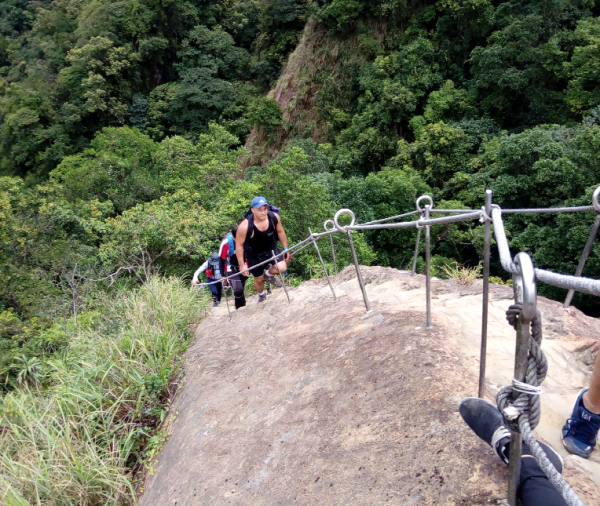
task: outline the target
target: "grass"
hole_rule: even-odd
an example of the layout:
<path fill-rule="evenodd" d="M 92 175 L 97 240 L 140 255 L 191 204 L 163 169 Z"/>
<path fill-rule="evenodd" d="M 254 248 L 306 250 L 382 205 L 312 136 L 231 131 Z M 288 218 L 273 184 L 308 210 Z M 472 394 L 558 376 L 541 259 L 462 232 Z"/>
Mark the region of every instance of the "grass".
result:
<path fill-rule="evenodd" d="M 442 270 L 445 272 L 449 279 L 452 279 L 455 283 L 463 285 L 469 285 L 476 279 L 481 277 L 482 267 L 481 263 L 474 267 L 468 267 L 455 262 L 451 265 L 446 265 L 442 266 Z"/>
<path fill-rule="evenodd" d="M 157 450 L 157 443 L 165 440 L 160 428 L 182 372 L 182 356 L 191 337 L 187 326 L 198 319 L 207 302 L 200 292 L 191 290 L 178 279 L 161 279 L 157 277 L 136 291 L 124 292 L 110 302 L 110 311 L 97 315 L 87 327 L 78 329 L 68 336 L 69 342 L 66 352 L 48 362 L 42 389 L 25 385 L 0 399 L 0 502 L 9 506 L 39 505 L 72 506 L 120 505 L 135 502 L 135 478 Z"/>

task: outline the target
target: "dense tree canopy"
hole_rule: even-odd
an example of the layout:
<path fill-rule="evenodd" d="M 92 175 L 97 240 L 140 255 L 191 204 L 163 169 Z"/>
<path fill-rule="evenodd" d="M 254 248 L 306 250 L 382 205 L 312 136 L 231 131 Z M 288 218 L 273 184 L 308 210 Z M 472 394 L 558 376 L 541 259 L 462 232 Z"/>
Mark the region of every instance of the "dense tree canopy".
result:
<path fill-rule="evenodd" d="M 495 203 L 507 208 L 588 205 L 600 178 L 600 1 L 587 0 L 1 0 L 0 5 L 0 277 L 0 392 L 51 386 L 68 351 L 86 335 L 110 335 L 110 356 L 119 360 L 136 347 L 129 327 L 119 328 L 119 311 L 105 301 L 124 296 L 141 283 L 152 286 L 153 275 L 187 277 L 216 249 L 225 233 L 241 221 L 253 196 L 263 195 L 278 207 L 291 245 L 320 228 L 341 206 L 354 210 L 359 223 L 413 211 L 417 196 L 430 194 L 438 208 L 481 208 L 485 188 L 493 189 Z M 505 215 L 511 247 L 530 252 L 537 267 L 573 274 L 596 214 Z M 137 468 L 158 413 L 147 414 L 143 398 L 163 401 L 172 371 L 170 350 L 166 368 L 133 376 L 131 391 L 140 393 L 134 415 L 114 415 L 135 427 L 129 440 L 137 456 L 125 465 Z M 483 233 L 480 222 L 432 227 L 433 265 L 477 265 L 482 259 Z M 407 268 L 412 260 L 416 231 L 412 228 L 355 233 L 354 239 L 361 262 Z M 323 274 L 311 247 L 294 256 L 288 272 L 295 281 Z M 596 240 L 583 275 L 600 278 L 600 243 Z M 347 241 L 334 237 L 339 268 L 352 262 Z M 575 305 L 598 317 L 597 299 L 576 293 Z M 0 422 L 20 416 L 0 401 Z M 541 285 L 540 293 L 559 299 L 566 293 Z M 492 274 L 508 278 L 493 254 Z M 165 283 L 186 300 L 180 280 Z M 331 257 L 328 241 L 319 243 L 327 263 Z M 107 497 L 117 497 L 104 483 L 97 487 Z M 161 329 L 156 346 L 169 346 Z M 103 382 L 94 377 L 89 383 L 96 389 Z"/>

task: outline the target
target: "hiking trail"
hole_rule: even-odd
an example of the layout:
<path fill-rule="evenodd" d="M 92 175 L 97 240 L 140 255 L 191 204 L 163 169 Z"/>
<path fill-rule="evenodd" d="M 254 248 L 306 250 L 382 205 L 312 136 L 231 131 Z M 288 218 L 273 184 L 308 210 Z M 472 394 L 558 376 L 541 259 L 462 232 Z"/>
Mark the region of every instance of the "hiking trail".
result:
<path fill-rule="evenodd" d="M 156 473 L 147 478 L 141 506 L 184 505 L 368 505 L 385 503 L 407 505 L 485 505 L 506 497 L 507 467 L 469 430 L 457 411 L 461 398 L 477 395 L 481 322 L 481 279 L 466 287 L 449 280 L 432 279 L 432 330 L 425 330 L 425 276 L 383 267 L 361 267 L 372 310 L 366 314 L 353 265 L 331 278 L 340 302 L 335 303 L 326 280 L 311 280 L 290 291 L 290 305 L 282 289 L 276 289 L 264 304 L 257 304 L 257 296 L 248 299 L 248 305 L 228 317 L 225 301 L 197 326 L 194 340 L 187 353 L 184 382 L 173 402 L 167 424 L 170 435 L 154 466 Z M 549 362 L 549 372 L 543 385 L 541 422 L 534 433 L 552 446 L 565 458 L 564 476 L 586 505 L 600 504 L 600 447 L 588 461 L 568 454 L 560 442 L 560 431 L 581 388 L 588 385 L 594 353 L 600 346 L 600 321 L 571 308 L 565 312 L 561 303 L 538 297 L 545 332 L 542 347 Z M 515 331 L 506 322 L 505 313 L 514 295 L 510 287 L 490 284 L 486 398 L 494 402 L 499 388 L 510 383 L 514 366 Z"/>

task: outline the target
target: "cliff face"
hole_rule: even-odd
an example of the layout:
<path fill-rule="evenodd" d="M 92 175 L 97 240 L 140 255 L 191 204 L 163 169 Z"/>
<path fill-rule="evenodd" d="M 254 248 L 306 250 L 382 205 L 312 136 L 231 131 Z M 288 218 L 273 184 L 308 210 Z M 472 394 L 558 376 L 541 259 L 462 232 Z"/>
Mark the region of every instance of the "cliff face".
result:
<path fill-rule="evenodd" d="M 322 280 L 309 281 L 290 291 L 291 305 L 280 288 L 259 306 L 255 298 L 229 318 L 224 303 L 197 327 L 195 341 L 188 352 L 186 378 L 172 409 L 169 423 L 172 433 L 159 458 L 154 476 L 149 477 L 141 504 L 147 506 L 170 504 L 248 505 L 301 504 L 484 504 L 506 497 L 506 467 L 463 423 L 457 410 L 460 399 L 477 394 L 481 296 L 481 285 L 459 286 L 450 281 L 433 280 L 433 330 L 425 330 L 424 277 L 389 268 L 363 267 L 372 311 L 366 314 L 353 268 L 349 267 L 332 280 L 340 302 L 334 302 L 328 285 Z M 592 356 L 600 344 L 600 323 L 575 310 L 567 313 L 555 302 L 539 298 L 546 336 L 543 345 L 551 365 L 542 396 L 542 420 L 536 433 L 565 456 L 565 476 L 587 505 L 600 502 L 600 450 L 588 461 L 567 455 L 560 443 L 560 431 L 580 387 L 588 383 Z M 486 396 L 492 401 L 499 386 L 508 384 L 512 375 L 515 332 L 503 318 L 513 292 L 508 287 L 492 285 L 491 295 Z"/>
<path fill-rule="evenodd" d="M 254 127 L 247 139 L 245 146 L 251 154 L 240 162 L 244 168 L 253 165 L 262 165 L 277 156 L 285 147 L 288 141 L 296 137 L 309 137 L 316 142 L 327 142 L 327 122 L 320 113 L 318 106 L 318 96 L 325 79 L 334 80 L 339 79 L 337 69 L 342 65 L 354 64 L 361 66 L 366 60 L 365 50 L 360 51 L 360 41 L 358 35 L 342 36 L 329 33 L 324 27 L 313 20 L 309 20 L 298 45 L 289 57 L 286 65 L 274 88 L 269 92 L 268 97 L 277 101 L 281 110 L 283 123 L 275 135 L 270 137 L 260 128 Z"/>

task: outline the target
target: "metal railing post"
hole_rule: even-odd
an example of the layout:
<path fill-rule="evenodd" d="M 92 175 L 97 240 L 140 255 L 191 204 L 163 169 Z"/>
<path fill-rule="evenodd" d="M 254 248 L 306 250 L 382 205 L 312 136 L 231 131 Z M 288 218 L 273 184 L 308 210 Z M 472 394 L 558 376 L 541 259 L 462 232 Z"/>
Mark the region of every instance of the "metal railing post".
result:
<path fill-rule="evenodd" d="M 430 226 L 427 224 L 425 237 L 426 241 L 426 329 L 432 329 L 431 318 L 431 286 L 430 263 Z M 430 205 L 425 205 L 425 219 L 428 220 L 430 219 Z"/>
<path fill-rule="evenodd" d="M 288 298 L 288 303 L 291 303 L 285 282 L 283 275 L 280 270 L 278 264 L 278 259 L 279 258 L 275 257 L 275 252 L 276 251 L 272 250 L 272 254 L 275 258 L 275 264 L 277 268 L 282 284 L 283 287 L 286 294 L 287 300 Z"/>
<path fill-rule="evenodd" d="M 362 293 L 367 313 L 371 310 L 364 283 L 361 273 L 355 248 L 352 238 L 351 233 L 352 233 L 349 229 L 347 232 L 348 239 L 352 254 L 354 262 L 358 280 Z"/>
<path fill-rule="evenodd" d="M 317 242 L 314 237 L 313 237 L 311 228 L 309 227 L 308 229 L 313 243 L 315 247 L 320 261 L 325 275 L 326 277 L 334 298 L 334 301 L 337 302 L 338 300 L 331 282 L 325 265 L 318 247 Z"/>
<path fill-rule="evenodd" d="M 336 258 L 335 253 L 333 241 L 333 234 L 330 234 L 330 241 L 332 253 L 333 262 L 335 275 L 337 276 L 338 273 L 337 268 Z"/>
<path fill-rule="evenodd" d="M 597 215 L 580 260 L 578 266 L 576 270 L 575 277 L 581 277 L 584 268 L 590 252 L 592 248 L 595 238 L 600 227 L 600 212 L 597 211 Z M 570 306 L 575 291 L 574 289 L 570 289 L 565 300 L 563 308 L 566 309 Z"/>
<path fill-rule="evenodd" d="M 222 289 L 222 291 L 225 293 L 226 303 L 228 311 L 228 316 L 231 317 L 230 307 L 229 307 L 227 291 L 228 291 L 229 286 L 224 286 L 223 284 Z"/>
<path fill-rule="evenodd" d="M 331 246 L 333 262 L 336 277 L 338 273 L 337 269 L 337 265 L 334 247 L 333 240 L 333 234 L 330 233 L 329 237 Z M 335 222 L 332 220 L 328 220 L 324 222 L 324 228 L 326 232 L 330 232 L 336 228 Z M 328 224 L 332 224 L 332 228 L 328 228 Z"/>
<path fill-rule="evenodd" d="M 530 340 L 530 323 L 536 313 L 536 289 L 534 269 L 530 256 L 526 253 L 522 252 L 515 256 L 515 264 L 520 274 L 513 274 L 513 284 L 515 303 L 522 303 L 522 309 L 517 322 L 514 377 L 517 381 L 525 382 L 527 369 Z M 522 437 L 520 433 L 511 431 L 509 462 L 508 501 L 510 506 L 518 506 L 517 492 L 520 480 Z M 513 391 L 514 399 L 519 395 L 517 391 Z"/>
<path fill-rule="evenodd" d="M 417 234 L 415 247 L 413 263 L 412 268 L 411 275 L 415 275 L 418 256 L 419 250 L 420 240 L 421 228 L 417 228 Z"/>
<path fill-rule="evenodd" d="M 481 335 L 480 364 L 479 382 L 478 397 L 484 398 L 487 345 L 488 316 L 489 294 L 490 253 L 491 231 L 491 221 L 487 218 L 484 224 L 484 253 L 483 276 L 482 328 Z M 485 212 L 488 217 L 491 217 L 492 195 L 492 190 L 487 189 L 485 193 Z"/>

